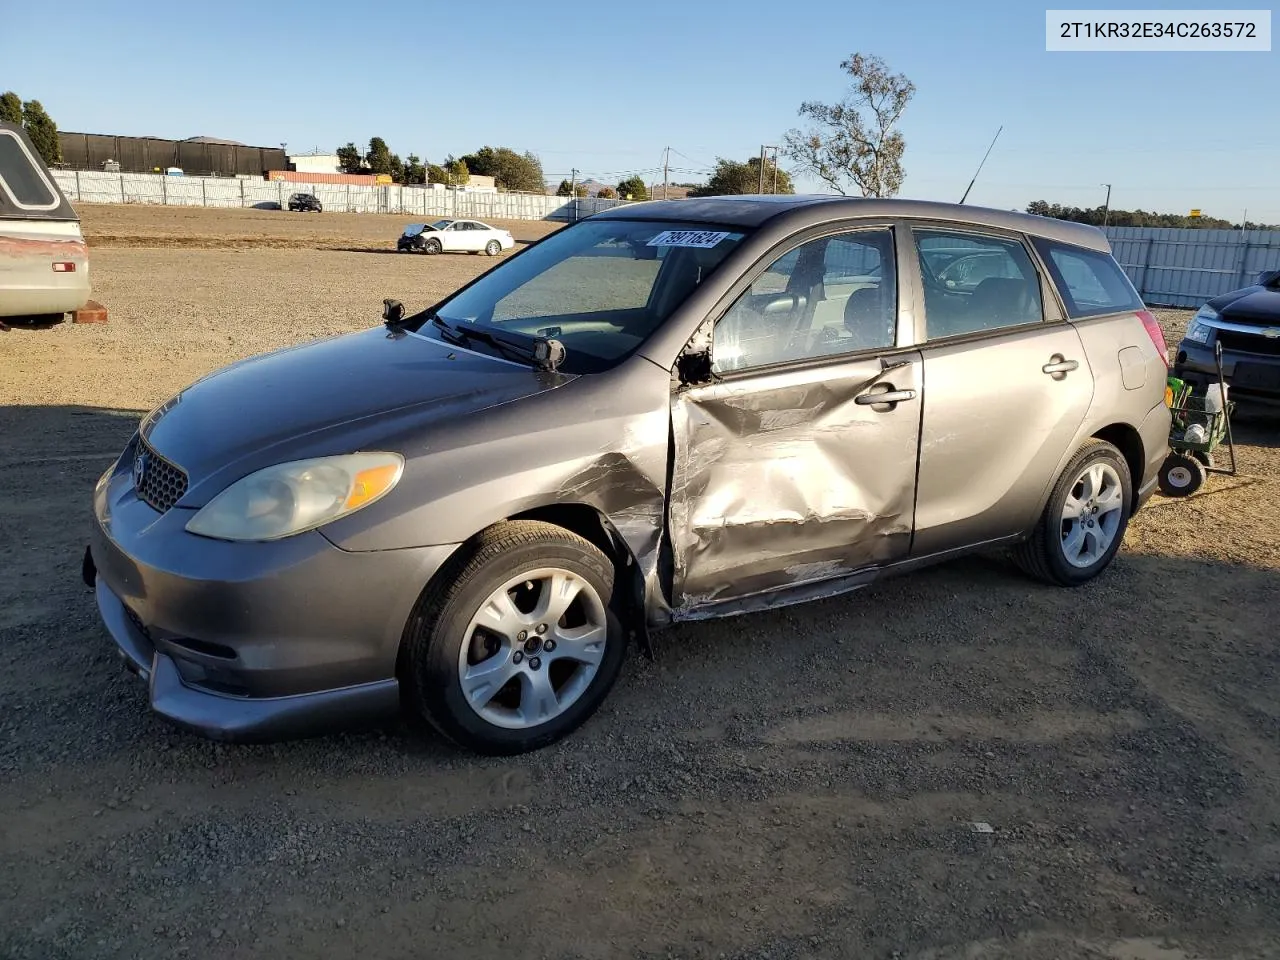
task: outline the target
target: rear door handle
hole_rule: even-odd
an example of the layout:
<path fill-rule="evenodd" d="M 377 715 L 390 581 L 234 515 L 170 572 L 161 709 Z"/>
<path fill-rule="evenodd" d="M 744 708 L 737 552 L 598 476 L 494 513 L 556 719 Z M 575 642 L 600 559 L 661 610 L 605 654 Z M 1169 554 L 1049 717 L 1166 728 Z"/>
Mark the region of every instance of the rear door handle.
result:
<path fill-rule="evenodd" d="M 865 393 L 856 397 L 855 402 L 860 405 L 871 405 L 892 404 L 914 399 L 916 391 L 908 389 L 894 390 L 878 393 Z"/>
<path fill-rule="evenodd" d="M 1047 374 L 1064 374 L 1078 369 L 1078 361 L 1074 360 L 1065 360 L 1061 354 L 1056 354 L 1051 358 L 1051 362 L 1042 367 L 1042 371 Z"/>

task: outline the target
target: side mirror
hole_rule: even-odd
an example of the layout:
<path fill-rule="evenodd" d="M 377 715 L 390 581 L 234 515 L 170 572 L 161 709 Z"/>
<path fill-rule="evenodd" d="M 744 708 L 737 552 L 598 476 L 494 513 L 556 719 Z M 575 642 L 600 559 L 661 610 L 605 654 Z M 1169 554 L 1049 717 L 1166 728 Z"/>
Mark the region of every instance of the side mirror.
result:
<path fill-rule="evenodd" d="M 389 326 L 393 326 L 399 324 L 403 319 L 405 315 L 405 307 L 400 301 L 392 299 L 384 299 L 384 305 L 382 315 L 385 323 Z"/>

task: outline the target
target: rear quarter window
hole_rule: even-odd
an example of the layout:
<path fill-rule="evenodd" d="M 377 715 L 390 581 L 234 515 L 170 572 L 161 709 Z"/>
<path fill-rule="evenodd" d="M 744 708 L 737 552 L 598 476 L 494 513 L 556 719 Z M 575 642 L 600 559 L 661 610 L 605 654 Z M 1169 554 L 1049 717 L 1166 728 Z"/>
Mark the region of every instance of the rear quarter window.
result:
<path fill-rule="evenodd" d="M 0 130 L 0 186 L 10 202 L 22 210 L 50 210 L 60 206 L 60 199 L 37 161 L 31 157 L 22 141 L 12 131 Z"/>
<path fill-rule="evenodd" d="M 1145 309 L 1145 305 L 1124 272 L 1111 256 L 1095 251 L 1034 237 L 1033 244 L 1047 264 L 1054 283 L 1063 299 L 1069 317 L 1078 318 Z"/>

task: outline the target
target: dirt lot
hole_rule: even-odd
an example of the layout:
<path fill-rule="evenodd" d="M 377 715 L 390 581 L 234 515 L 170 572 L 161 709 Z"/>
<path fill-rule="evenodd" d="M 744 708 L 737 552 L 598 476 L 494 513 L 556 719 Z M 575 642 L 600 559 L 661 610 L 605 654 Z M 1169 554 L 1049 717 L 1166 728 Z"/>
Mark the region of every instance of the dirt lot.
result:
<path fill-rule="evenodd" d="M 111 308 L 111 324 L 0 333 L 0 642 L 7 654 L 0 699 L 0 957 L 596 957 L 1120 958 L 1135 960 L 1280 956 L 1280 421 L 1240 420 L 1240 477 L 1216 477 L 1190 501 L 1155 500 L 1133 523 L 1123 552 L 1105 577 L 1075 592 L 1032 585 L 999 559 L 968 559 L 841 598 L 746 619 L 679 627 L 663 635 L 657 664 L 633 655 L 609 702 L 584 730 L 551 750 L 511 760 L 481 760 L 397 728 L 263 747 L 221 747 L 174 730 L 148 714 L 141 685 L 124 672 L 79 577 L 91 487 L 146 410 L 212 368 L 265 349 L 376 324 L 384 295 L 420 306 L 492 264 L 485 257 L 387 255 L 404 218 L 86 206 L 96 296 Z M 551 225 L 511 224 L 518 239 L 533 239 Z M 1163 314 L 1172 341 L 1186 313 Z"/>

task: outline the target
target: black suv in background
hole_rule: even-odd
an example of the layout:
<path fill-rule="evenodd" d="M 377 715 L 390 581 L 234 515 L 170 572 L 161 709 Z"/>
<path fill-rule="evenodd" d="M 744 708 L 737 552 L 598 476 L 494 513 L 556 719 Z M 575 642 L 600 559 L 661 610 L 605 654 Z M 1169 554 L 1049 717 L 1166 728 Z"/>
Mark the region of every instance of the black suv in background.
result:
<path fill-rule="evenodd" d="M 311 194 L 307 193 L 296 193 L 290 196 L 288 203 L 288 210 L 292 212 L 322 212 L 322 206 L 318 198 Z"/>
<path fill-rule="evenodd" d="M 1208 301 L 1195 315 L 1177 349 L 1173 374 L 1199 387 L 1217 379 L 1214 355 L 1215 342 L 1221 344 L 1224 375 L 1234 396 L 1240 399 L 1280 406 L 1280 270 L 1271 270 L 1260 275 L 1255 284 L 1223 294 Z"/>

